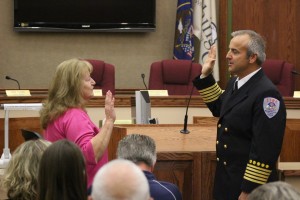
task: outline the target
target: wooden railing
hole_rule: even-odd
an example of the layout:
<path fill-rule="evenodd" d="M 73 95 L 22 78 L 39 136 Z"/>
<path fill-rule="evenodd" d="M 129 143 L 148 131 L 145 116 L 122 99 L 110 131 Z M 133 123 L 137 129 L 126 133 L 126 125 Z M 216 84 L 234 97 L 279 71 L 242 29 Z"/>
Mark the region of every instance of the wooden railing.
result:
<path fill-rule="evenodd" d="M 0 92 L 0 104 L 9 103 L 38 103 L 42 102 L 46 99 L 47 95 L 47 89 L 30 89 L 31 95 L 33 96 L 25 97 L 7 97 L 5 94 L 5 90 L 1 89 Z M 184 107 L 187 105 L 188 97 L 190 96 L 178 95 L 174 95 L 166 97 L 151 97 L 151 107 Z M 134 98 L 134 93 L 135 89 L 117 89 L 115 96 L 115 107 L 131 107 L 131 103 L 133 96 Z M 284 97 L 285 104 L 287 109 L 300 109 L 300 98 Z M 100 97 L 93 97 L 86 106 L 90 107 L 100 107 L 104 106 L 104 96 Z M 190 107 L 206 107 L 206 106 L 201 97 L 197 95 L 193 95 L 190 102 Z"/>

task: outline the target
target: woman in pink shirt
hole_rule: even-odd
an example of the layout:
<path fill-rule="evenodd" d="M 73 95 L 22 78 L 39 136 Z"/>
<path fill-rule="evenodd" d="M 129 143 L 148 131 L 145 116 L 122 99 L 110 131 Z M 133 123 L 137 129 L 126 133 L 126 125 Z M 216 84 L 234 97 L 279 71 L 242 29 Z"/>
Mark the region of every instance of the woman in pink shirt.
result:
<path fill-rule="evenodd" d="M 41 123 L 44 130 L 44 138 L 52 142 L 63 139 L 67 139 L 77 144 L 80 148 L 85 158 L 88 183 L 88 188 L 91 185 L 95 174 L 101 166 L 108 162 L 108 158 L 107 147 L 109 142 L 116 117 L 114 106 L 114 98 L 109 90 L 106 94 L 105 103 L 105 115 L 106 119 L 104 124 L 100 130 L 91 120 L 86 111 L 85 106 L 88 101 L 93 95 L 93 89 L 95 82 L 90 75 L 92 71 L 92 65 L 86 61 L 78 59 L 71 59 L 65 61 L 58 65 L 54 78 L 48 92 L 48 97 L 45 102 L 41 111 L 40 110 Z"/>

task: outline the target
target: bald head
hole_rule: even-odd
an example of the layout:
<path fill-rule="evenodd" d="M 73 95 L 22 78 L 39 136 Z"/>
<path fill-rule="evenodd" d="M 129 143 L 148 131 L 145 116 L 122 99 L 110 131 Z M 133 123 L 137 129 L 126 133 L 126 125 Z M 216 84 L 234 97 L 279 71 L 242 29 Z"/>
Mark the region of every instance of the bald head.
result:
<path fill-rule="evenodd" d="M 102 167 L 97 173 L 94 179 L 92 193 L 92 199 L 95 200 L 149 200 L 150 196 L 148 181 L 143 173 L 135 164 L 130 161 L 119 159 L 110 162 Z"/>

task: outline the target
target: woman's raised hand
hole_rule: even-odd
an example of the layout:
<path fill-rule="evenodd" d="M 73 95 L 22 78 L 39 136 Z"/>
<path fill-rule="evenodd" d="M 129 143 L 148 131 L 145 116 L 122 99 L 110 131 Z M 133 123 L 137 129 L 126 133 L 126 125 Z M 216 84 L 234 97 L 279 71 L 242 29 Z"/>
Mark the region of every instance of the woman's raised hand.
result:
<path fill-rule="evenodd" d="M 106 120 L 112 120 L 114 122 L 116 120 L 116 116 L 115 112 L 114 105 L 115 100 L 111 92 L 112 91 L 107 91 L 105 99 L 105 110 Z"/>

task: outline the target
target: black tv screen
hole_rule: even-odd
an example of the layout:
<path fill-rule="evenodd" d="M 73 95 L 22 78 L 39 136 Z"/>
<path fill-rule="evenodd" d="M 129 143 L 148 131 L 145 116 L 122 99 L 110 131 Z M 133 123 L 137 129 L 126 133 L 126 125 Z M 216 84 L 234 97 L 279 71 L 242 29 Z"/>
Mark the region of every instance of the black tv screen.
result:
<path fill-rule="evenodd" d="M 115 32 L 121 31 L 136 32 L 146 32 L 155 30 L 155 0 L 14 0 L 14 31 L 54 31 L 58 32 L 73 31 L 89 31 L 100 32 L 104 31 Z"/>

